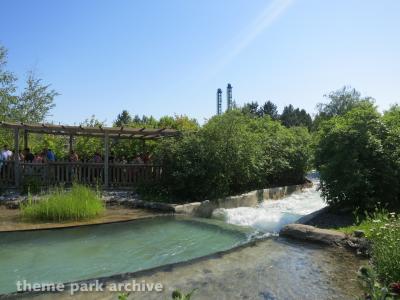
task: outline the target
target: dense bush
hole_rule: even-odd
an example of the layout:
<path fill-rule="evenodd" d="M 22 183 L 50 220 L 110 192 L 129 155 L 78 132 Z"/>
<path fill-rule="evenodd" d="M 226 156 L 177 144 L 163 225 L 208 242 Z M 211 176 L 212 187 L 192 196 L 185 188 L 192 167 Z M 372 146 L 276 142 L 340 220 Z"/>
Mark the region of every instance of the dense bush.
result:
<path fill-rule="evenodd" d="M 186 133 L 178 140 L 169 139 L 162 142 L 157 149 L 155 157 L 163 164 L 163 175 L 157 190 L 161 195 L 172 200 L 190 201 L 216 198 L 270 186 L 293 184 L 303 182 L 305 172 L 309 166 L 310 156 L 310 137 L 306 128 L 287 128 L 281 125 L 278 121 L 274 121 L 268 116 L 260 118 L 253 118 L 238 111 L 232 111 L 219 116 L 215 116 L 196 133 Z M 154 191 L 155 187 L 153 183 L 150 189 Z"/>
<path fill-rule="evenodd" d="M 381 203 L 390 207 L 399 207 L 399 193 L 400 181 L 399 177 L 400 163 L 400 134 L 399 108 L 393 108 L 382 117 L 371 103 L 363 102 L 343 115 L 334 117 L 322 123 L 317 134 L 315 150 L 315 164 L 321 176 L 321 186 L 322 194 L 331 206 L 368 209 L 372 209 Z"/>
<path fill-rule="evenodd" d="M 63 221 L 76 221 L 93 218 L 103 213 L 104 211 L 104 206 L 102 200 L 96 192 L 87 187 L 80 185 L 75 185 L 68 191 L 59 188 L 36 202 L 29 199 L 27 203 L 21 207 L 22 216 L 27 219 L 31 220 L 50 221 L 62 222 Z"/>

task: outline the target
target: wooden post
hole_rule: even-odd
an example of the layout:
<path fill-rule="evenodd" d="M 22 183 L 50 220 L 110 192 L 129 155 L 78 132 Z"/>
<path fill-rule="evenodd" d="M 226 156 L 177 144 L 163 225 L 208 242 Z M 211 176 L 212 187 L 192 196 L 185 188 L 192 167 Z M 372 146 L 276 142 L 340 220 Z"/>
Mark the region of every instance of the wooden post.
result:
<path fill-rule="evenodd" d="M 104 138 L 104 150 L 105 148 L 104 157 L 104 186 L 107 188 L 109 185 L 109 180 L 108 176 L 109 170 L 109 137 L 108 133 L 105 133 Z"/>
<path fill-rule="evenodd" d="M 18 128 L 14 128 L 14 152 L 15 150 L 14 157 L 14 170 L 15 182 L 15 186 L 18 188 L 20 184 L 20 179 L 19 152 L 19 130 Z"/>
<path fill-rule="evenodd" d="M 146 152 L 146 142 L 144 138 L 142 138 L 142 153 L 145 154 Z"/>
<path fill-rule="evenodd" d="M 24 149 L 28 148 L 28 130 L 24 130 Z"/>
<path fill-rule="evenodd" d="M 73 135 L 70 135 L 69 138 L 69 152 L 70 154 L 73 149 Z"/>

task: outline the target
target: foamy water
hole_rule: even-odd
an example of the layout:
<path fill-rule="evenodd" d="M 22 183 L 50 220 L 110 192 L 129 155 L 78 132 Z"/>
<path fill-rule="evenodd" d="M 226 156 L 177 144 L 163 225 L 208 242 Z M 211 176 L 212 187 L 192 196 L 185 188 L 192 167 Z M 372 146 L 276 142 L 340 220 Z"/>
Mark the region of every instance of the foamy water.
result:
<path fill-rule="evenodd" d="M 280 200 L 266 200 L 257 207 L 253 208 L 249 207 L 242 207 L 230 209 L 218 209 L 214 211 L 213 216 L 215 218 L 225 220 L 227 223 L 244 226 L 249 226 L 254 228 L 258 231 L 265 233 L 278 233 L 283 226 L 296 221 L 303 216 L 318 210 L 326 206 L 318 191 L 317 190 L 318 182 L 314 180 L 314 186 L 299 192 L 296 192 Z"/>

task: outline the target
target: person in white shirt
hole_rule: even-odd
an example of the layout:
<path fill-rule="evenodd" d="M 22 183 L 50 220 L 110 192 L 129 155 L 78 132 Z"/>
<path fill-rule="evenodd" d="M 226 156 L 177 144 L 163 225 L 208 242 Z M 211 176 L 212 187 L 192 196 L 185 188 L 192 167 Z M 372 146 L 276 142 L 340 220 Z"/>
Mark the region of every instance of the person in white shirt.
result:
<path fill-rule="evenodd" d="M 13 159 L 12 158 L 12 156 L 13 154 L 11 150 L 9 150 L 7 145 L 4 145 L 2 150 L 1 153 L 1 159 L 5 161 Z"/>

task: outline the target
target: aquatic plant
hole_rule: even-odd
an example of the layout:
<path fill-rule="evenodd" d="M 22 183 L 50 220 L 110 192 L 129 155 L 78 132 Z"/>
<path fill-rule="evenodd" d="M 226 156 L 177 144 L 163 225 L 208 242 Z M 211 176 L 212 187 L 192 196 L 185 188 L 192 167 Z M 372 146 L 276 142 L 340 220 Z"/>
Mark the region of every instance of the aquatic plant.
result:
<path fill-rule="evenodd" d="M 52 191 L 35 202 L 29 195 L 27 203 L 26 203 L 21 206 L 22 217 L 29 220 L 50 221 L 62 222 L 63 221 L 76 221 L 93 218 L 102 214 L 105 210 L 104 205 L 100 197 L 99 193 L 85 186 L 77 184 L 74 184 L 70 190 L 66 190 L 62 188 L 58 188 Z"/>
<path fill-rule="evenodd" d="M 190 293 L 186 294 L 184 294 L 180 291 L 178 290 L 174 290 L 172 293 L 172 299 L 175 300 L 190 300 L 192 296 L 197 289 L 193 289 Z"/>

